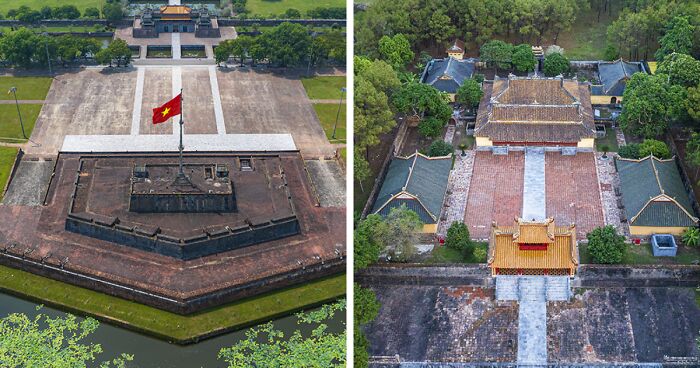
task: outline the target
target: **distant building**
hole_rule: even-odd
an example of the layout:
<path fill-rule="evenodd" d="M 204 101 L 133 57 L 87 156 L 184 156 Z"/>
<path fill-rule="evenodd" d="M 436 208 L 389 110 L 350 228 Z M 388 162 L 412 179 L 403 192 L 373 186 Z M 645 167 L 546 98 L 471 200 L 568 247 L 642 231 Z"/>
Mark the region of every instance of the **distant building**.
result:
<path fill-rule="evenodd" d="M 175 32 L 194 33 L 196 37 L 211 38 L 216 38 L 221 36 L 218 26 L 217 20 L 213 19 L 206 8 L 194 9 L 188 6 L 178 5 L 165 5 L 156 10 L 147 7 L 140 17 L 135 18 L 133 30 L 133 36 L 136 38 L 154 38 L 158 37 L 160 33 L 171 33 Z"/>
<path fill-rule="evenodd" d="M 464 42 L 457 40 L 446 51 L 448 57 L 443 59 L 432 59 L 426 66 L 421 76 L 420 82 L 430 85 L 442 92 L 448 93 L 453 101 L 456 93 L 465 80 L 473 76 L 475 69 L 475 64 L 473 59 L 464 60 Z"/>
<path fill-rule="evenodd" d="M 484 95 L 479 106 L 474 131 L 477 147 L 506 146 L 551 146 L 572 147 L 592 149 L 594 145 L 595 133 L 594 121 L 588 86 L 575 80 L 568 80 L 561 77 L 548 78 L 534 77 L 516 77 L 512 75 L 505 79 L 496 77 L 493 83 L 484 83 Z"/>
<path fill-rule="evenodd" d="M 497 226 L 494 222 L 490 240 L 487 264 L 492 271 L 492 275 L 562 275 L 574 276 L 578 265 L 578 253 L 575 226 L 556 226 L 552 218 L 541 221 L 525 221 L 517 218 L 513 226 Z"/>
<path fill-rule="evenodd" d="M 642 62 L 628 62 L 620 59 L 613 62 L 604 62 L 602 61 L 598 63 L 598 70 L 600 85 L 591 85 L 591 104 L 596 105 L 618 104 L 621 103 L 626 84 L 633 74 L 639 72 L 647 73 Z"/>
<path fill-rule="evenodd" d="M 690 198 L 686 190 L 674 159 L 664 160 L 651 156 L 639 160 L 625 159 L 621 158 L 616 160 L 616 166 L 619 173 L 623 204 L 629 221 L 631 235 L 647 236 L 657 233 L 668 233 L 676 235 L 680 235 L 685 228 L 698 225 L 698 219 L 693 209 Z"/>
<path fill-rule="evenodd" d="M 452 156 L 436 157 L 428 157 L 419 153 L 415 153 L 407 157 L 395 157 L 391 162 L 386 176 L 374 205 L 372 212 L 385 216 L 394 208 L 404 205 L 417 213 L 424 224 L 423 232 L 435 234 L 446 192 L 447 184 L 452 164 Z"/>

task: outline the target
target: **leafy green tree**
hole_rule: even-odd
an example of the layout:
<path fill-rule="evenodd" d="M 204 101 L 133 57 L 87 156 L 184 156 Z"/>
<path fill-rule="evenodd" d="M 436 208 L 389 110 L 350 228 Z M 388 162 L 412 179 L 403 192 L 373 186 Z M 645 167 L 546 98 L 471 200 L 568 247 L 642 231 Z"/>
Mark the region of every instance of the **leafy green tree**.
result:
<path fill-rule="evenodd" d="M 401 70 L 405 68 L 406 65 L 412 61 L 415 55 L 411 48 L 411 46 L 409 42 L 403 34 L 397 34 L 392 37 L 384 35 L 379 41 L 379 53 L 383 59 L 397 70 Z"/>
<path fill-rule="evenodd" d="M 278 66 L 284 67 L 301 65 L 308 57 L 312 40 L 306 28 L 299 24 L 293 24 L 288 22 L 284 22 L 270 31 L 266 32 L 259 36 L 260 40 L 265 47 L 270 62 Z"/>
<path fill-rule="evenodd" d="M 428 24 L 428 34 L 437 46 L 442 45 L 448 40 L 452 38 L 456 32 L 456 29 L 450 17 L 442 10 L 439 10 L 431 14 Z"/>
<path fill-rule="evenodd" d="M 516 71 L 521 72 L 530 72 L 535 70 L 536 61 L 532 49 L 531 45 L 525 44 L 521 44 L 514 47 L 513 52 L 512 59 L 512 63 Z"/>
<path fill-rule="evenodd" d="M 232 54 L 232 49 L 230 39 L 225 41 L 221 42 L 218 46 L 214 48 L 214 52 L 215 60 L 218 66 L 222 63 L 226 62 Z"/>
<path fill-rule="evenodd" d="M 378 260 L 381 252 L 384 248 L 384 244 L 380 240 L 378 236 L 381 227 L 384 226 L 384 219 L 379 215 L 375 214 L 371 214 L 364 219 L 359 221 L 354 232 L 354 267 L 355 271 L 365 268 Z"/>
<path fill-rule="evenodd" d="M 696 121 L 700 121 L 700 84 L 696 87 L 691 87 L 687 89 L 687 112 L 690 117 Z"/>
<path fill-rule="evenodd" d="M 6 61 L 13 65 L 21 67 L 27 67 L 31 65 L 39 42 L 39 36 L 27 28 L 20 28 L 19 30 L 6 33 L 0 40 L 0 53 Z"/>
<path fill-rule="evenodd" d="M 481 84 L 474 79 L 470 78 L 463 81 L 463 83 L 457 91 L 455 98 L 456 102 L 464 105 L 471 109 L 477 107 L 480 101 L 483 96 L 483 92 L 481 88 Z"/>
<path fill-rule="evenodd" d="M 419 132 L 423 137 L 434 138 L 440 136 L 445 123 L 436 118 L 432 117 L 427 117 L 420 121 L 418 128 Z"/>
<path fill-rule="evenodd" d="M 625 237 L 618 234 L 615 228 L 610 225 L 603 227 L 599 227 L 587 234 L 588 244 L 588 251 L 596 263 L 615 264 L 621 263 L 626 250 Z"/>
<path fill-rule="evenodd" d="M 629 144 L 619 147 L 618 151 L 618 155 L 623 158 L 634 159 L 639 159 L 641 158 L 640 151 L 640 145 L 637 143 L 629 143 Z"/>
<path fill-rule="evenodd" d="M 693 132 L 690 137 L 687 143 L 685 148 L 686 154 L 686 161 L 690 166 L 695 168 L 694 180 L 697 182 L 700 177 L 700 133 Z"/>
<path fill-rule="evenodd" d="M 354 170 L 353 172 L 354 178 L 359 184 L 362 192 L 364 193 L 363 183 L 369 176 L 371 172 L 370 171 L 369 163 L 367 161 L 359 150 L 354 150 L 354 159 L 353 164 Z"/>
<path fill-rule="evenodd" d="M 438 157 L 450 155 L 455 151 L 452 145 L 442 140 L 438 139 L 438 140 L 433 141 L 429 147 L 428 156 L 433 157 Z"/>
<path fill-rule="evenodd" d="M 70 368 L 93 366 L 97 358 L 103 351 L 101 345 L 93 343 L 86 344 L 85 340 L 96 331 L 99 326 L 99 322 L 91 317 L 80 321 L 74 315 L 52 318 L 41 313 L 32 318 L 20 313 L 13 313 L 0 320 L 0 361 L 3 367 L 14 368 L 35 367 Z M 111 362 L 101 362 L 98 367 L 105 368 L 113 365 L 118 368 L 125 368 L 126 362 L 134 360 L 132 355 L 123 354 Z"/>
<path fill-rule="evenodd" d="M 689 227 L 683 231 L 682 236 L 682 240 L 685 245 L 692 247 L 696 247 L 700 246 L 700 228 L 696 227 Z"/>
<path fill-rule="evenodd" d="M 83 14 L 85 18 L 91 18 L 95 19 L 100 17 L 100 10 L 94 7 L 89 7 L 85 9 L 84 14 Z"/>
<path fill-rule="evenodd" d="M 369 343 L 363 331 L 359 329 L 355 328 L 354 333 L 354 344 L 353 348 L 354 360 L 354 368 L 369 368 Z"/>
<path fill-rule="evenodd" d="M 289 8 L 282 14 L 282 18 L 287 19 L 300 19 L 301 17 L 301 13 L 299 10 L 291 8 Z"/>
<path fill-rule="evenodd" d="M 363 150 L 366 154 L 368 148 L 379 143 L 379 136 L 391 130 L 396 124 L 389 102 L 389 96 L 400 86 L 400 82 L 393 68 L 384 61 L 376 60 L 371 62 L 360 58 L 355 59 L 360 62 L 355 64 L 356 73 L 354 82 L 355 86 L 354 97 L 354 111 L 355 115 L 354 124 L 355 147 L 357 151 Z"/>
<path fill-rule="evenodd" d="M 659 65 L 656 74 L 665 74 L 670 84 L 675 85 L 680 85 L 684 87 L 693 87 L 700 84 L 700 62 L 691 56 L 683 54 L 673 53 L 664 58 L 664 59 Z"/>
<path fill-rule="evenodd" d="M 488 253 L 488 249 L 484 246 L 475 246 L 473 250 L 473 257 L 476 262 L 481 263 L 485 263 L 487 260 Z"/>
<path fill-rule="evenodd" d="M 658 140 L 652 139 L 645 139 L 639 146 L 639 155 L 642 157 L 646 157 L 652 155 L 658 158 L 667 159 L 671 157 L 671 152 L 667 145 L 663 142 Z"/>
<path fill-rule="evenodd" d="M 463 222 L 458 221 L 454 221 L 448 229 L 445 240 L 445 245 L 449 248 L 464 252 L 473 247 L 473 242 L 472 242 L 468 228 Z"/>
<path fill-rule="evenodd" d="M 480 47 L 480 57 L 482 62 L 486 63 L 487 66 L 493 67 L 496 72 L 500 69 L 509 69 L 511 66 L 513 51 L 513 47 L 512 45 L 499 40 L 491 40 Z"/>
<path fill-rule="evenodd" d="M 238 57 L 240 61 L 240 65 L 243 66 L 245 58 L 249 53 L 251 48 L 256 42 L 255 38 L 247 35 L 242 35 L 233 40 L 229 40 L 229 44 L 231 53 L 234 57 Z"/>
<path fill-rule="evenodd" d="M 667 129 L 670 123 L 686 112 L 685 103 L 686 90 L 682 87 L 677 85 L 669 85 L 666 81 L 666 76 L 662 74 L 656 75 L 649 75 L 642 73 L 634 73 L 627 84 L 623 97 L 623 108 L 619 118 L 621 127 L 628 132 L 645 137 L 652 138 L 663 135 Z"/>
<path fill-rule="evenodd" d="M 246 332 L 246 338 L 229 347 L 221 349 L 218 355 L 219 359 L 224 361 L 231 368 L 249 368 L 268 367 L 272 368 L 345 367 L 346 353 L 346 332 L 336 333 L 329 332 L 326 322 L 332 318 L 336 313 L 346 310 L 345 299 L 335 303 L 324 305 L 320 310 L 296 314 L 298 326 L 315 326 L 307 337 L 298 329 L 287 337 L 283 331 L 276 329 L 272 322 L 251 329 Z"/>
<path fill-rule="evenodd" d="M 80 17 L 80 12 L 75 5 L 63 5 L 52 9 L 52 19 L 76 19 Z"/>
<path fill-rule="evenodd" d="M 564 74 L 569 71 L 570 67 L 570 62 L 566 57 L 559 53 L 553 53 L 546 56 L 544 60 L 543 66 L 543 70 L 546 76 L 551 77 Z"/>
<path fill-rule="evenodd" d="M 398 111 L 418 117 L 422 119 L 426 116 L 431 116 L 446 123 L 452 114 L 452 110 L 449 104 L 449 100 L 447 96 L 430 85 L 415 82 L 403 85 L 393 96 L 393 103 Z"/>
<path fill-rule="evenodd" d="M 124 9 L 120 3 L 108 3 L 104 5 L 103 10 L 104 17 L 108 20 L 114 22 L 122 20 L 124 17 Z"/>
<path fill-rule="evenodd" d="M 392 258 L 400 262 L 408 261 L 415 253 L 419 235 L 422 228 L 423 224 L 418 215 L 413 211 L 404 205 L 391 209 L 384 222 L 384 226 L 377 228 L 377 240 L 384 244 L 387 252 Z"/>
<path fill-rule="evenodd" d="M 666 27 L 667 30 L 663 37 L 659 40 L 660 48 L 656 51 L 655 56 L 656 60 L 660 61 L 665 60 L 665 57 L 673 53 L 689 54 L 692 48 L 695 29 L 696 27 L 689 23 L 689 17 L 681 16 L 673 17 Z"/>
<path fill-rule="evenodd" d="M 354 283 L 354 315 L 355 323 L 361 326 L 371 322 L 375 319 L 381 306 L 377 300 L 374 292 L 370 289 L 361 287 L 358 283 Z"/>

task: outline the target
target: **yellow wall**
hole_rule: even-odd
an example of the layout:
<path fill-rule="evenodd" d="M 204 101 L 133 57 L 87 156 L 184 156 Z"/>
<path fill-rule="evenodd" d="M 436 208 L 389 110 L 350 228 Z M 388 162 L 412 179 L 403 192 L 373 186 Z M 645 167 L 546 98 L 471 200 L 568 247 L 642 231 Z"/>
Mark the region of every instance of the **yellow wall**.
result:
<path fill-rule="evenodd" d="M 577 147 L 580 148 L 593 148 L 594 146 L 594 138 L 585 138 L 578 142 Z"/>
<path fill-rule="evenodd" d="M 687 227 L 663 227 L 641 226 L 630 226 L 630 231 L 631 235 L 642 236 L 649 236 L 653 234 L 666 234 L 681 235 L 686 228 Z"/>
<path fill-rule="evenodd" d="M 479 146 L 485 147 L 486 146 L 493 146 L 493 144 L 491 140 L 489 138 L 485 137 L 476 137 L 476 145 Z"/>
<path fill-rule="evenodd" d="M 437 231 L 437 224 L 424 224 L 423 227 L 422 232 L 425 233 L 436 233 Z"/>
<path fill-rule="evenodd" d="M 456 98 L 456 94 L 448 94 L 450 101 L 451 102 L 455 102 Z"/>
<path fill-rule="evenodd" d="M 458 60 L 463 60 L 463 53 L 455 52 L 448 52 L 448 56 L 454 58 Z"/>
<path fill-rule="evenodd" d="M 622 100 L 622 96 L 614 96 L 596 95 L 592 95 L 591 98 L 591 103 L 594 105 L 607 105 L 611 103 L 611 99 L 612 97 L 616 97 L 617 99 L 617 103 L 620 103 Z"/>

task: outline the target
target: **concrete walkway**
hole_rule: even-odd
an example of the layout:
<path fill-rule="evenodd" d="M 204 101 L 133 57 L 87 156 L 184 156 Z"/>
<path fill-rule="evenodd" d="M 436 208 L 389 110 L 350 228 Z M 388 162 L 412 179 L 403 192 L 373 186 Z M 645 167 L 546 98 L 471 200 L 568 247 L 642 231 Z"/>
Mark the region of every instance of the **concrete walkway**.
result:
<path fill-rule="evenodd" d="M 137 77 L 133 108 L 132 117 L 132 123 L 130 133 L 132 135 L 138 135 L 140 130 L 140 126 L 141 112 L 144 88 L 145 74 L 145 68 L 138 68 L 137 73 Z"/>
<path fill-rule="evenodd" d="M 519 366 L 533 366 L 546 365 L 547 361 L 547 307 L 545 285 L 545 277 L 521 277 L 519 285 L 519 310 L 518 333 L 518 343 L 517 362 Z"/>
<path fill-rule="evenodd" d="M 172 94 L 174 98 L 176 96 L 182 92 L 182 67 L 178 66 L 172 66 Z M 179 136 L 179 123 L 172 124 L 173 128 L 173 134 Z M 187 100 L 187 96 L 183 96 L 182 104 L 184 105 Z M 183 110 L 181 112 L 183 122 L 185 118 Z M 179 117 L 177 121 L 179 122 Z"/>
<path fill-rule="evenodd" d="M 522 218 L 526 220 L 544 220 L 546 217 L 545 186 L 545 153 L 543 148 L 527 148 L 525 153 L 524 174 L 523 199 Z"/>
<path fill-rule="evenodd" d="M 310 102 L 313 104 L 338 104 L 342 101 L 339 99 L 310 99 Z M 344 99 L 342 100 L 343 104 L 346 103 L 346 100 Z"/>
<path fill-rule="evenodd" d="M 180 60 L 181 58 L 181 37 L 180 33 L 175 32 L 171 34 L 171 41 L 172 39 L 171 46 L 172 56 L 173 60 Z"/>
<path fill-rule="evenodd" d="M 218 83 L 218 79 L 215 66 L 209 66 L 208 69 L 211 89 L 212 91 L 213 100 L 215 117 L 217 130 L 217 134 L 226 134 L 226 131 L 222 106 L 221 101 L 220 92 Z"/>

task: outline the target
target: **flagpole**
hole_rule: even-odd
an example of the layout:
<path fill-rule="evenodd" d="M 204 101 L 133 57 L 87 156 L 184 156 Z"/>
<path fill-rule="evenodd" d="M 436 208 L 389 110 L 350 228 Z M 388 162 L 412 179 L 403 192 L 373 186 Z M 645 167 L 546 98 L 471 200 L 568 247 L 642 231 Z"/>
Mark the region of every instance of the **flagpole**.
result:
<path fill-rule="evenodd" d="M 183 89 L 181 87 L 180 100 L 180 120 L 179 124 L 180 126 L 180 132 L 179 155 L 179 176 L 184 177 L 183 162 L 183 152 L 184 148 L 183 141 L 183 111 L 182 107 L 183 103 L 182 104 L 183 98 L 182 93 Z"/>

